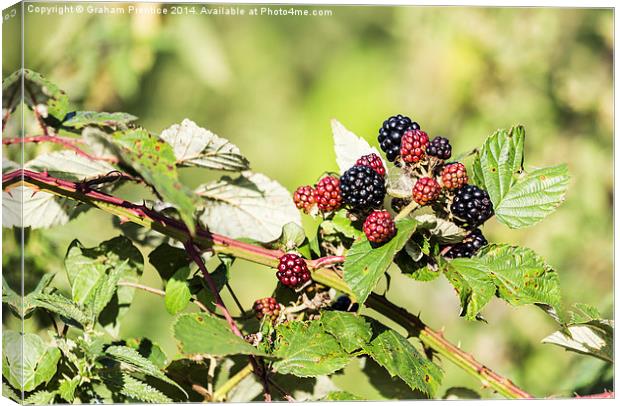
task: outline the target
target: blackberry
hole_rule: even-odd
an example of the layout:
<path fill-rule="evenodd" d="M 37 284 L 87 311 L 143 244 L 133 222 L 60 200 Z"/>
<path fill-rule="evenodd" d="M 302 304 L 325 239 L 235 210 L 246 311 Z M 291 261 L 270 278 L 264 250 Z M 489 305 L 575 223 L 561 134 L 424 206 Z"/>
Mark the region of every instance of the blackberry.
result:
<path fill-rule="evenodd" d="M 401 139 L 404 133 L 408 130 L 417 130 L 421 128 L 418 123 L 414 122 L 408 117 L 399 114 L 391 117 L 384 121 L 382 126 L 379 130 L 378 140 L 381 148 L 385 153 L 388 161 L 392 162 L 397 158 L 400 153 Z"/>
<path fill-rule="evenodd" d="M 371 168 L 377 172 L 380 176 L 385 176 L 386 172 L 385 168 L 381 159 L 378 155 L 373 153 L 371 154 L 363 156 L 356 161 L 356 165 L 366 166 Z"/>
<path fill-rule="evenodd" d="M 297 208 L 301 210 L 307 214 L 309 214 L 316 203 L 315 194 L 315 189 L 308 185 L 298 187 L 294 193 L 293 198 L 295 204 Z"/>
<path fill-rule="evenodd" d="M 385 210 L 375 210 L 365 219 L 363 226 L 363 230 L 367 238 L 371 243 L 380 244 L 388 241 L 393 237 L 396 232 L 395 222 L 389 212 Z"/>
<path fill-rule="evenodd" d="M 418 130 L 409 130 L 402 136 L 400 152 L 403 161 L 407 163 L 417 163 L 425 156 L 425 152 L 428 144 L 428 136 L 424 131 Z"/>
<path fill-rule="evenodd" d="M 337 210 L 341 206 L 342 200 L 340 189 L 340 180 L 334 176 L 325 176 L 315 186 L 315 191 L 314 195 L 319 209 L 323 212 L 329 212 Z"/>
<path fill-rule="evenodd" d="M 260 299 L 255 301 L 253 306 L 256 316 L 259 320 L 265 317 L 269 318 L 273 321 L 277 320 L 280 313 L 281 307 L 275 298 L 271 297 Z"/>
<path fill-rule="evenodd" d="M 451 212 L 455 219 L 456 224 L 467 229 L 472 229 L 482 224 L 493 215 L 493 205 L 487 192 L 473 185 L 465 185 L 456 190 L 451 207 Z"/>
<path fill-rule="evenodd" d="M 359 308 L 359 303 L 352 303 L 350 298 L 346 295 L 341 295 L 335 300 L 331 306 L 331 310 L 341 311 L 356 312 Z"/>
<path fill-rule="evenodd" d="M 410 201 L 400 198 L 393 198 L 391 201 L 391 206 L 392 210 L 396 212 L 400 212 L 409 202 Z"/>
<path fill-rule="evenodd" d="M 441 178 L 443 185 L 446 189 L 452 190 L 457 189 L 468 183 L 468 179 L 467 172 L 465 166 L 461 163 L 452 163 L 444 166 L 441 173 Z"/>
<path fill-rule="evenodd" d="M 298 255 L 293 253 L 289 253 L 280 257 L 278 268 L 276 275 L 279 281 L 286 286 L 293 288 L 300 286 L 310 280 L 310 273 L 307 267 L 306 261 Z"/>
<path fill-rule="evenodd" d="M 443 160 L 446 160 L 450 158 L 452 149 L 448 139 L 443 137 L 437 137 L 433 138 L 428 145 L 426 151 L 427 155 L 436 157 Z"/>
<path fill-rule="evenodd" d="M 413 200 L 420 205 L 423 206 L 433 201 L 439 197 L 441 190 L 441 186 L 432 178 L 427 177 L 419 178 L 414 186 L 412 192 Z"/>
<path fill-rule="evenodd" d="M 480 229 L 474 229 L 460 242 L 452 246 L 451 249 L 444 254 L 444 257 L 449 258 L 467 258 L 471 257 L 477 253 L 480 249 L 488 244 Z"/>
<path fill-rule="evenodd" d="M 363 210 L 381 207 L 386 193 L 385 180 L 376 172 L 367 166 L 355 165 L 346 171 L 340 178 L 340 189 L 344 203 L 354 209 Z"/>

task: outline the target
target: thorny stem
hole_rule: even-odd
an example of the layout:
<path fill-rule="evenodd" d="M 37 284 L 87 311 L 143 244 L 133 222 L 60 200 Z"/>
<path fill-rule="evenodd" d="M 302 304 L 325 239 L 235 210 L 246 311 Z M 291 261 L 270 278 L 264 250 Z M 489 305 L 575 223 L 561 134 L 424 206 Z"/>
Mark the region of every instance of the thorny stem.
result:
<path fill-rule="evenodd" d="M 1 141 L 5 145 L 11 145 L 21 143 L 41 143 L 48 142 L 58 144 L 68 149 L 73 150 L 76 154 L 91 160 L 98 161 L 105 161 L 111 163 L 118 163 L 118 159 L 111 157 L 102 157 L 94 156 L 86 152 L 77 145 L 83 142 L 81 141 L 83 140 L 46 134 L 45 135 L 20 137 L 18 138 L 6 138 Z"/>
<path fill-rule="evenodd" d="M 58 195 L 71 198 L 120 217 L 124 221 L 129 221 L 154 230 L 184 243 L 193 257 L 199 260 L 198 264 L 209 283 L 210 277 L 197 252 L 196 246 L 205 250 L 210 249 L 216 253 L 223 253 L 275 268 L 282 252 L 245 243 L 198 228 L 195 236 L 191 237 L 188 229 L 182 222 L 165 216 L 158 212 L 94 190 L 84 192 L 80 192 L 76 183 L 52 177 L 48 174 L 24 170 L 17 170 L 3 175 L 3 190 L 7 191 L 16 186 L 26 186 Z M 428 327 L 420 318 L 393 304 L 384 297 L 373 293 L 369 296 L 366 305 L 384 315 L 403 327 L 412 335 L 417 336 L 424 343 L 438 353 L 504 396 L 511 398 L 532 398 L 533 396 L 518 387 L 508 379 L 494 372 L 479 362 L 473 357 L 445 339 L 443 334 Z M 347 294 L 352 294 L 350 288 L 334 270 L 318 267 L 315 260 L 308 263 L 314 281 Z M 231 318 L 234 330 L 237 335 L 241 334 Z M 214 288 L 216 300 L 220 297 Z M 254 364 L 253 369 L 258 370 Z"/>

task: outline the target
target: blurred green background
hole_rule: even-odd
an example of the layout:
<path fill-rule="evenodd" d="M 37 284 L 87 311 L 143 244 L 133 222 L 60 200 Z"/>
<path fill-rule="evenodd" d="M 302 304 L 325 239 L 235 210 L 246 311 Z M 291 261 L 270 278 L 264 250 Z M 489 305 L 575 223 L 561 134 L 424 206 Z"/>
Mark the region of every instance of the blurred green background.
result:
<path fill-rule="evenodd" d="M 596 306 L 610 319 L 613 311 L 613 11 L 604 9 L 323 6 L 316 8 L 332 10 L 333 16 L 290 17 L 170 15 L 79 15 L 49 16 L 25 15 L 25 66 L 43 73 L 66 91 L 81 110 L 125 111 L 140 117 L 139 123 L 156 133 L 186 117 L 235 143 L 250 160 L 254 170 L 276 179 L 292 191 L 297 185 L 315 182 L 323 171 L 337 170 L 329 121 L 333 117 L 377 147 L 377 128 L 389 115 L 403 113 L 418 121 L 429 134 L 449 137 L 456 152 L 478 147 L 494 129 L 520 123 L 526 126 L 526 165 L 545 166 L 567 162 L 572 177 L 566 203 L 542 223 L 524 230 L 510 230 L 491 219 L 483 229 L 490 241 L 520 244 L 534 249 L 559 271 L 566 305 L 582 301 Z M 444 278 L 428 283 L 413 282 L 393 269 L 389 298 L 422 317 L 433 328 L 445 328 L 446 336 L 485 363 L 537 396 L 564 396 L 593 380 L 603 364 L 539 342 L 557 328 L 553 320 L 535 307 L 512 308 L 496 299 L 483 312 L 488 324 L 461 320 L 457 297 Z M 109 216 L 92 211 L 66 226 L 34 233 L 29 249 L 35 267 L 58 273 L 55 283 L 67 285 L 60 260 L 73 237 L 90 246 L 118 234 Z M 147 336 L 162 345 L 170 358 L 177 349 L 162 299 L 139 292 L 121 330 L 121 337 Z M 258 297 L 270 295 L 276 281 L 269 269 L 238 261 L 234 267 L 232 284 L 246 308 Z M 365 380 L 353 365 L 333 381 L 342 388 L 370 399 L 386 396 L 361 384 Z M 479 390 L 480 383 L 445 361 L 444 387 L 465 386 Z M 160 288 L 159 275 L 148 265 L 142 282 Z M 192 186 L 205 182 L 202 172 L 185 173 L 185 181 Z M 5 58 L 16 58 L 18 49 L 10 50 L 5 34 Z M 309 232 L 317 225 L 309 218 L 303 219 Z M 5 243 L 13 237 L 5 230 Z"/>

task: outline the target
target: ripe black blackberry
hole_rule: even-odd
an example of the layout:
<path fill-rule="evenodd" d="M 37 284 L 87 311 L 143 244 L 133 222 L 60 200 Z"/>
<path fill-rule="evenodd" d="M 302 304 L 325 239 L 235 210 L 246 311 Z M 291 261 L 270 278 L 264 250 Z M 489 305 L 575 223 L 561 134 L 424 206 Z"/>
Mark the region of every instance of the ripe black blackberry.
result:
<path fill-rule="evenodd" d="M 443 137 L 437 137 L 433 138 L 428 145 L 426 149 L 427 155 L 436 157 L 440 159 L 445 160 L 450 158 L 452 149 L 448 139 Z"/>
<path fill-rule="evenodd" d="M 277 320 L 280 314 L 281 307 L 275 298 L 271 297 L 267 297 L 262 299 L 256 300 L 253 306 L 256 316 L 259 320 L 265 317 L 270 319 L 273 321 Z"/>
<path fill-rule="evenodd" d="M 386 194 L 385 179 L 371 168 L 366 166 L 356 165 L 346 171 L 340 178 L 340 190 L 344 203 L 356 210 L 364 211 L 369 209 L 381 207 Z"/>
<path fill-rule="evenodd" d="M 398 114 L 398 115 L 387 118 L 379 130 L 378 140 L 381 148 L 385 153 L 388 161 L 392 162 L 397 158 L 400 153 L 401 139 L 404 133 L 408 130 L 419 130 L 420 126 L 417 122 L 413 122 L 409 117 Z"/>
<path fill-rule="evenodd" d="M 487 192 L 473 185 L 465 185 L 456 190 L 452 204 L 450 209 L 456 224 L 467 229 L 472 229 L 481 225 L 493 215 L 493 205 Z"/>
<path fill-rule="evenodd" d="M 359 309 L 359 303 L 352 303 L 350 298 L 345 295 L 341 295 L 335 300 L 331 306 L 332 310 L 340 311 L 355 312 Z"/>
<path fill-rule="evenodd" d="M 443 257 L 450 258 L 469 258 L 475 255 L 480 249 L 488 244 L 480 229 L 475 229 L 467 235 L 461 242 L 453 245 L 450 250 L 445 253 Z"/>
<path fill-rule="evenodd" d="M 306 282 L 310 280 L 311 275 L 307 267 L 307 265 L 304 259 L 298 255 L 293 253 L 289 253 L 280 257 L 278 268 L 276 275 L 279 281 L 286 286 L 293 288 L 303 285 Z"/>

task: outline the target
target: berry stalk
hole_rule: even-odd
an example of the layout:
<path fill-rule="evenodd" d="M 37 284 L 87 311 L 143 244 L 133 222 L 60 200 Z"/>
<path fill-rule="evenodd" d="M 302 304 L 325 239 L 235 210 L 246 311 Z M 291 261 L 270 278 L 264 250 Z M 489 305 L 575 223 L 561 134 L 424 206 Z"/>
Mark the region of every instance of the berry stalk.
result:
<path fill-rule="evenodd" d="M 76 200 L 117 216 L 124 221 L 129 221 L 154 230 L 184 243 L 192 242 L 199 249 L 204 250 L 211 249 L 216 252 L 223 253 L 275 268 L 279 262 L 279 257 L 283 255 L 282 251 L 268 249 L 245 243 L 198 228 L 194 237 L 182 222 L 165 216 L 143 205 L 137 205 L 119 198 L 94 190 L 86 190 L 77 183 L 53 177 L 48 174 L 25 170 L 17 170 L 3 175 L 3 190 L 8 192 L 16 186 L 24 186 Z M 411 334 L 419 337 L 421 341 L 465 371 L 481 380 L 483 384 L 510 398 L 532 398 L 533 396 L 522 390 L 508 379 L 494 372 L 477 361 L 472 355 L 465 352 L 444 338 L 443 334 L 428 327 L 420 318 L 393 304 L 384 297 L 373 293 L 369 296 L 366 305 L 384 315 L 403 327 Z M 352 292 L 337 272 L 322 266 L 343 262 L 345 257 L 327 257 L 307 262 L 312 278 L 316 282 L 348 294 Z"/>

